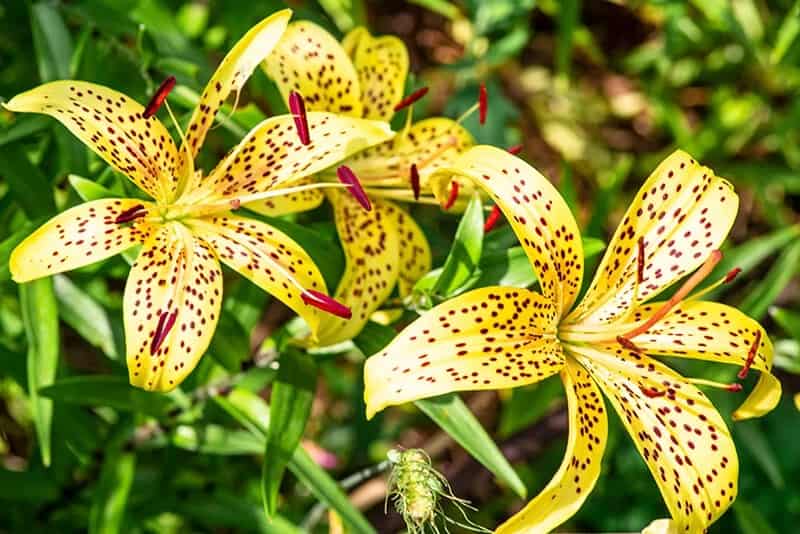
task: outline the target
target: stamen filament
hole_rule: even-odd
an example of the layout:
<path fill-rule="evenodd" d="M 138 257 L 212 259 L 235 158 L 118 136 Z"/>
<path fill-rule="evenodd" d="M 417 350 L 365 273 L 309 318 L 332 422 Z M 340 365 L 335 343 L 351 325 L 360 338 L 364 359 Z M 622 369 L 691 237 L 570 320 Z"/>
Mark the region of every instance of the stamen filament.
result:
<path fill-rule="evenodd" d="M 305 304 L 310 305 L 333 315 L 346 319 L 350 319 L 352 315 L 351 309 L 329 296 L 315 290 L 304 290 L 301 294 L 302 299 Z"/>
<path fill-rule="evenodd" d="M 310 144 L 310 138 L 306 112 L 303 98 L 301 94 L 296 91 L 291 91 L 289 97 L 289 107 L 294 119 L 296 129 L 301 143 L 304 145 Z"/>
<path fill-rule="evenodd" d="M 145 119 L 148 119 L 156 113 L 163 103 L 168 95 L 174 87 L 176 83 L 176 79 L 174 76 L 170 76 L 162 82 L 145 108 L 142 115 Z"/>
<path fill-rule="evenodd" d="M 686 378 L 686 381 L 695 385 L 706 386 L 724 390 L 731 392 L 738 392 L 742 390 L 742 385 L 736 382 L 729 384 L 722 383 L 715 381 L 705 379 L 695 378 Z"/>
<path fill-rule="evenodd" d="M 457 124 L 460 124 L 470 116 L 476 111 L 479 109 L 479 103 L 476 103 L 469 108 L 463 113 L 462 113 L 456 121 Z"/>
<path fill-rule="evenodd" d="M 754 340 L 750 348 L 745 362 L 742 368 L 737 375 L 739 379 L 744 380 L 748 375 L 750 369 L 753 363 L 759 347 L 761 340 L 761 331 L 756 329 Z"/>
<path fill-rule="evenodd" d="M 393 110 L 397 112 L 413 104 L 425 96 L 429 90 L 429 87 L 425 86 L 413 92 L 408 96 L 404 98 L 394 106 Z"/>
<path fill-rule="evenodd" d="M 337 175 L 341 183 L 346 185 L 353 196 L 366 211 L 371 211 L 371 203 L 362 186 L 355 174 L 349 167 L 342 165 L 337 168 Z"/>
<path fill-rule="evenodd" d="M 684 299 L 702 280 L 706 278 L 722 258 L 722 253 L 718 250 L 714 250 L 702 266 L 685 282 L 683 286 L 646 321 L 638 327 L 623 335 L 621 337 L 629 339 L 633 338 L 645 332 L 668 314 L 670 310 Z"/>
<path fill-rule="evenodd" d="M 722 285 L 732 282 L 742 270 L 741 268 L 737 267 L 730 271 L 722 278 L 694 294 L 690 296 L 687 300 L 697 300 L 709 293 L 715 290 Z"/>
<path fill-rule="evenodd" d="M 346 188 L 350 186 L 341 183 L 319 182 L 314 183 L 285 188 L 273 189 L 259 193 L 243 195 L 230 199 L 222 200 L 218 202 L 207 204 L 201 204 L 195 203 L 187 208 L 186 214 L 195 217 L 199 217 L 221 212 L 238 209 L 241 205 L 271 198 L 288 195 L 308 190 L 328 188 Z"/>
<path fill-rule="evenodd" d="M 500 208 L 496 205 L 494 205 L 491 211 L 484 224 L 484 233 L 490 232 L 495 226 L 500 218 L 502 214 Z"/>

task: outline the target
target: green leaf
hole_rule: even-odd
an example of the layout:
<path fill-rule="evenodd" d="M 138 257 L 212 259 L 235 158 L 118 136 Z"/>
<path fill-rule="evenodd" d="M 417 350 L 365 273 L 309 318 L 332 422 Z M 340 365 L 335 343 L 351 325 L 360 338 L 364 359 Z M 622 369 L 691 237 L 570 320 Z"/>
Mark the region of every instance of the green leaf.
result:
<path fill-rule="evenodd" d="M 34 4 L 31 8 L 31 23 L 34 46 L 36 54 L 40 77 L 43 82 L 70 78 L 70 67 L 72 52 L 72 42 L 69 33 L 59 12 L 55 6 L 47 1 Z"/>
<path fill-rule="evenodd" d="M 39 169 L 31 163 L 27 156 L 20 146 L 15 145 L 0 146 L 0 159 L 3 163 L 0 174 L 8 183 L 11 194 L 30 219 L 43 218 L 55 214 L 56 208 L 52 193 L 51 185 Z"/>
<path fill-rule="evenodd" d="M 752 505 L 748 502 L 740 498 L 738 498 L 733 505 L 734 516 L 742 534 L 777 534 L 777 532 L 767 521 L 758 508 Z"/>
<path fill-rule="evenodd" d="M 277 510 L 278 492 L 285 468 L 299 444 L 309 417 L 316 387 L 317 375 L 317 367 L 312 357 L 298 350 L 290 348 L 281 355 L 279 370 L 272 389 L 270 414 L 272 418 L 268 429 L 262 474 L 262 500 L 267 515 L 271 517 Z"/>
<path fill-rule="evenodd" d="M 786 333 L 792 336 L 796 340 L 800 343 L 800 312 L 775 307 L 771 307 L 769 310 L 770 315 Z"/>
<path fill-rule="evenodd" d="M 119 358 L 111 321 L 105 309 L 90 296 L 64 275 L 54 275 L 54 289 L 59 305 L 60 317 L 88 342 L 102 351 L 105 355 L 114 360 Z"/>
<path fill-rule="evenodd" d="M 545 381 L 521 388 L 514 388 L 511 392 L 511 396 L 502 411 L 499 424 L 498 433 L 501 437 L 508 437 L 524 428 L 529 427 L 550 411 L 554 406 L 563 400 L 563 388 L 559 380 L 545 380 Z"/>
<path fill-rule="evenodd" d="M 6 502 L 13 501 L 30 501 L 38 504 L 53 500 L 59 496 L 59 488 L 55 481 L 51 479 L 49 471 L 30 469 L 26 471 L 12 471 L 0 468 L 0 498 Z"/>
<path fill-rule="evenodd" d="M 416 401 L 415 405 L 433 420 L 441 428 L 477 460 L 494 474 L 523 499 L 526 495 L 526 487 L 492 439 L 485 431 L 480 423 L 456 394 L 449 394 L 438 397 Z M 368 323 L 370 341 L 363 345 L 358 344 L 366 338 L 363 334 L 352 340 L 367 358 L 380 350 L 393 339 L 395 333 L 392 328 L 374 323 Z"/>
<path fill-rule="evenodd" d="M 788 284 L 795 277 L 800 266 L 800 241 L 796 241 L 781 253 L 766 276 L 754 287 L 741 303 L 740 308 L 748 315 L 757 320 L 761 320 L 769 308 Z"/>
<path fill-rule="evenodd" d="M 558 74 L 568 77 L 570 70 L 574 38 L 579 19 L 581 0 L 564 0 L 558 3 L 558 38 L 555 61 Z"/>
<path fill-rule="evenodd" d="M 443 266 L 442 271 L 433 288 L 433 293 L 444 296 L 449 296 L 462 285 L 470 277 L 477 267 L 481 256 L 484 232 L 483 227 L 484 221 L 482 204 L 479 196 L 475 195 L 470 201 L 457 229 L 452 246 Z"/>
<path fill-rule="evenodd" d="M 363 515 L 351 502 L 335 481 L 299 446 L 294 452 L 288 467 L 311 491 L 315 497 L 336 511 L 353 532 L 373 534 L 374 530 Z M 217 396 L 212 399 L 231 416 L 266 444 L 266 440 L 269 424 L 269 407 L 258 395 L 236 387 L 226 398 Z"/>
<path fill-rule="evenodd" d="M 264 441 L 259 439 L 247 430 L 233 429 L 213 424 L 204 424 L 202 425 L 181 425 L 176 427 L 171 437 L 172 444 L 183 449 L 203 454 L 226 455 L 261 454 L 264 450 Z"/>
<path fill-rule="evenodd" d="M 800 0 L 796 0 L 790 12 L 783 17 L 783 21 L 778 31 L 774 46 L 770 54 L 770 63 L 777 64 L 781 62 L 800 34 Z"/>
<path fill-rule="evenodd" d="M 780 489 L 785 486 L 785 482 L 781 470 L 780 464 L 771 444 L 759 426 L 759 421 L 740 421 L 733 428 L 736 438 L 736 443 L 743 445 L 745 449 L 749 452 L 754 461 L 765 473 L 774 487 Z"/>
<path fill-rule="evenodd" d="M 235 494 L 224 491 L 217 491 L 210 495 L 191 496 L 185 499 L 179 499 L 175 506 L 175 511 L 197 523 L 211 528 L 202 530 L 208 532 L 228 531 L 239 532 L 257 532 L 263 534 L 302 534 L 302 531 L 285 518 L 277 515 L 271 518 L 266 518 L 258 506 L 253 506 L 239 494 Z"/>
<path fill-rule="evenodd" d="M 122 531 L 123 520 L 128 497 L 135 473 L 136 458 L 133 452 L 126 452 L 118 450 L 107 450 L 101 470 L 99 481 L 95 488 L 89 516 L 89 534 L 115 534 Z"/>
<path fill-rule="evenodd" d="M 59 334 L 58 311 L 51 278 L 44 278 L 20 285 L 20 302 L 28 345 L 27 360 L 28 382 L 28 390 L 32 415 L 38 439 L 43 464 L 49 467 L 51 459 L 51 430 L 53 406 L 52 400 L 40 397 L 39 390 L 53 383 L 57 371 L 59 355 Z"/>
<path fill-rule="evenodd" d="M 163 416 L 176 407 L 176 402 L 167 395 L 155 392 L 149 392 L 130 386 L 125 377 L 106 375 L 90 375 L 63 378 L 40 390 L 41 395 L 45 396 L 58 401 L 90 407 L 106 406 L 122 411 L 139 412 L 156 417 Z"/>
<path fill-rule="evenodd" d="M 27 115 L 17 114 L 14 119 L 14 123 L 0 134 L 0 146 L 8 144 L 27 137 L 50 128 L 52 125 L 52 121 L 49 117 L 38 115 Z"/>
<path fill-rule="evenodd" d="M 91 201 L 106 198 L 112 198 L 118 196 L 110 190 L 94 181 L 82 177 L 71 173 L 68 177 L 69 182 L 84 202 L 85 201 Z"/>
<path fill-rule="evenodd" d="M 229 312 L 222 312 L 208 350 L 213 358 L 228 371 L 232 373 L 238 372 L 241 368 L 241 364 L 250 357 L 250 348 L 249 335 L 242 325 Z"/>
<path fill-rule="evenodd" d="M 469 409 L 457 394 L 447 394 L 437 397 L 415 401 L 415 405 L 435 422 L 441 428 L 477 460 L 511 488 L 519 497 L 524 499 L 527 493 L 525 485 L 503 455 L 495 443 Z"/>

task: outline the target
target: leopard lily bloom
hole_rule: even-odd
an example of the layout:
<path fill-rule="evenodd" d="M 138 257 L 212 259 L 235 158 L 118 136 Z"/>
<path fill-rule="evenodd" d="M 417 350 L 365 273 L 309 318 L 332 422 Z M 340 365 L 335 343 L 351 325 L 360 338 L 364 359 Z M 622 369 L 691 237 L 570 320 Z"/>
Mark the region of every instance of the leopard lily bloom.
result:
<path fill-rule="evenodd" d="M 622 221 L 583 300 L 573 307 L 583 277 L 583 255 L 578 227 L 564 200 L 550 182 L 522 160 L 494 147 L 478 146 L 467 151 L 446 172 L 468 177 L 485 189 L 504 213 L 526 251 L 539 280 L 541 293 L 522 288 L 488 287 L 471 291 L 433 308 L 404 330 L 383 352 L 366 361 L 365 398 L 369 417 L 387 406 L 459 390 L 497 389 L 530 384 L 559 373 L 566 391 L 570 427 L 565 459 L 549 485 L 520 512 L 498 528 L 498 532 L 549 532 L 576 512 L 597 481 L 607 437 L 607 416 L 603 393 L 617 412 L 654 477 L 679 532 L 701 532 L 729 507 L 737 492 L 738 463 L 735 448 L 724 421 L 697 384 L 738 390 L 742 388 L 682 377 L 662 362 L 673 357 L 697 359 L 741 366 L 740 378 L 753 368 L 761 373 L 755 389 L 733 415 L 738 419 L 760 416 L 773 408 L 780 398 L 780 384 L 771 373 L 772 345 L 761 326 L 736 309 L 688 294 L 720 258 L 718 249 L 736 217 L 738 198 L 730 184 L 679 150 L 662 162 L 642 187 Z M 672 284 L 694 272 L 672 298 L 662 302 L 648 302 Z"/>
<path fill-rule="evenodd" d="M 210 343 L 220 312 L 222 284 L 220 260 L 287 304 L 316 330 L 320 319 L 316 307 L 335 308 L 333 300 L 325 294 L 324 281 L 309 255 L 286 235 L 264 223 L 230 214 L 244 201 L 276 195 L 275 186 L 318 171 L 371 144 L 385 141 L 392 134 L 384 123 L 322 113 L 309 114 L 313 143 L 302 146 L 297 140 L 291 115 L 269 118 L 253 129 L 207 177 L 194 170 L 194 159 L 222 103 L 231 92 L 238 91 L 261 60 L 272 50 L 287 25 L 292 12 L 285 10 L 272 15 L 250 30 L 224 59 L 199 99 L 179 151 L 164 125 L 152 115 L 174 81 L 164 84 L 147 109 L 123 94 L 95 84 L 70 80 L 51 82 L 14 97 L 5 107 L 16 112 L 39 112 L 55 117 L 107 162 L 153 199 L 104 199 L 83 203 L 56 216 L 23 241 L 11 255 L 10 270 L 18 283 L 88 265 L 139 245 L 143 245 L 128 278 L 123 298 L 127 359 L 131 384 L 150 390 L 172 390 L 191 372 Z"/>
<path fill-rule="evenodd" d="M 470 134 L 455 121 L 443 118 L 430 118 L 407 126 L 393 139 L 352 156 L 343 163 L 363 183 L 366 203 L 341 190 L 311 190 L 246 205 L 249 209 L 271 216 L 304 211 L 318 207 L 326 197 L 332 205 L 338 233 L 346 255 L 346 268 L 334 297 L 352 308 L 353 318 L 347 322 L 334 317 L 323 317 L 319 334 L 320 345 L 328 345 L 350 339 L 358 333 L 371 315 L 397 287 L 402 297 L 409 294 L 415 282 L 431 269 L 431 254 L 426 238 L 416 223 L 396 201 L 437 204 L 427 185 L 428 177 L 440 166 L 451 163 L 458 153 L 473 143 Z M 291 24 L 264 65 L 267 74 L 277 83 L 285 100 L 295 109 L 297 95 L 302 95 L 306 109 L 339 113 L 355 117 L 388 121 L 404 102 L 403 93 L 409 66 L 408 53 L 402 41 L 392 36 L 373 37 L 363 28 L 354 29 L 340 43 L 326 31 L 313 23 L 302 21 Z M 329 172 L 290 185 L 315 181 L 336 181 L 336 176 Z M 422 96 L 425 91 L 417 91 L 413 98 Z M 361 208 L 371 203 L 370 211 Z M 413 186 L 415 177 L 418 190 Z"/>

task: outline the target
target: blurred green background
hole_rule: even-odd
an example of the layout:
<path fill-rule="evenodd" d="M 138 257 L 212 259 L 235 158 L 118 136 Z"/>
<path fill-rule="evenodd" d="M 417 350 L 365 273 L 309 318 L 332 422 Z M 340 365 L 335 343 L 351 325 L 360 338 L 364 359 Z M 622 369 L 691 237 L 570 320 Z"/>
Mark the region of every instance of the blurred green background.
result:
<path fill-rule="evenodd" d="M 292 7 L 295 19 L 314 20 L 338 36 L 362 23 L 375 34 L 396 33 L 409 47 L 414 77 L 409 86 L 430 85 L 421 114 L 456 117 L 474 102 L 478 84 L 486 81 L 490 96 L 489 122 L 480 128 L 474 116 L 465 123 L 479 141 L 504 147 L 522 143 L 522 156 L 552 179 L 573 208 L 585 236 L 606 242 L 636 190 L 660 159 L 679 146 L 732 182 L 741 197 L 740 213 L 728 242 L 722 272 L 738 264 L 745 272 L 714 296 L 764 322 L 777 349 L 776 364 L 786 395 L 778 408 L 762 420 L 731 424 L 741 459 L 739 499 L 711 531 L 752 533 L 793 532 L 800 517 L 800 453 L 800 418 L 791 398 L 800 384 L 800 232 L 800 1 L 722 0 L 631 2 L 530 0 L 378 2 L 327 0 L 317 2 L 132 0 L 0 2 L 0 100 L 52 79 L 73 78 L 104 84 L 144 102 L 165 76 L 175 74 L 180 85 L 169 100 L 183 120 L 225 51 L 252 25 L 278 8 Z M 328 532 L 329 519 L 316 502 L 336 500 L 318 471 L 296 460 L 282 486 L 278 518 L 266 520 L 259 495 L 264 434 L 275 340 L 290 315 L 261 292 L 236 276 L 227 281 L 224 313 L 210 353 L 180 390 L 168 395 L 147 394 L 127 388 L 121 320 L 122 289 L 128 266 L 120 257 L 21 290 L 10 279 L 7 263 L 11 249 L 49 215 L 82 201 L 97 185 L 120 195 L 132 188 L 51 118 L 0 113 L 0 531 L 168 532 L 296 532 L 299 527 Z M 337 480 L 383 460 L 391 446 L 425 447 L 458 494 L 478 507 L 473 520 L 492 528 L 524 504 L 414 407 L 391 409 L 368 423 L 363 416 L 360 351 L 346 347 L 319 357 L 320 377 L 303 448 Z M 557 378 L 534 387 L 462 395 L 534 495 L 558 468 L 566 436 L 565 407 Z M 581 511 L 561 529 L 572 531 L 636 531 L 667 513 L 654 482 L 618 421 L 613 416 L 603 475 Z M 274 86 L 257 70 L 238 104 L 212 133 L 198 164 L 207 169 L 262 117 L 286 111 Z M 326 207 L 279 223 L 317 258 L 330 286 L 336 283 L 344 260 Z M 385 483 L 378 477 L 345 488 L 378 532 L 402 531 L 400 517 L 383 509 Z M 482 283 L 518 281 L 502 252 L 515 241 L 504 226 L 485 239 Z M 427 208 L 414 208 L 441 264 L 449 249 L 459 217 Z M 694 363 L 675 365 L 682 372 L 729 382 L 737 370 Z M 743 395 L 709 393 L 727 419 Z"/>

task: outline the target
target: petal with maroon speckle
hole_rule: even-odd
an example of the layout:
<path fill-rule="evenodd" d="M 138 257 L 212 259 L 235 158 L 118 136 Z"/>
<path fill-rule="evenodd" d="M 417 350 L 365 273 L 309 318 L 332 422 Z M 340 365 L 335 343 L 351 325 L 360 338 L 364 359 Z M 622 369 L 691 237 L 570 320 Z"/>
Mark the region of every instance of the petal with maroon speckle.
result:
<path fill-rule="evenodd" d="M 569 322 L 604 324 L 623 318 L 634 307 L 654 297 L 681 278 L 697 269 L 724 240 L 732 226 L 738 210 L 738 197 L 727 181 L 714 175 L 711 169 L 701 166 L 688 153 L 677 151 L 662 162 L 643 185 L 624 217 L 607 249 L 590 287 L 582 301 L 568 318 Z M 641 237 L 645 254 L 642 284 L 637 284 L 638 268 L 638 242 Z"/>
<path fill-rule="evenodd" d="M 761 372 L 758 385 L 751 394 L 734 414 L 735 419 L 744 419 L 764 415 L 776 406 L 781 397 L 781 383 L 770 373 L 773 357 L 773 346 L 765 330 L 755 321 L 737 309 L 719 303 L 702 301 L 688 301 L 682 303 L 646 332 L 635 337 L 634 341 L 637 347 L 652 355 L 698 359 L 741 366 L 746 365 L 751 347 L 758 336 L 759 344 L 748 367 Z M 663 303 L 652 303 L 637 308 L 630 318 L 631 326 L 646 320 Z"/>
<path fill-rule="evenodd" d="M 327 195 L 332 205 L 337 229 L 346 259 L 345 269 L 333 298 L 351 308 L 352 318 L 348 320 L 330 316 L 320 318 L 319 340 L 322 345 L 330 345 L 353 338 L 363 327 L 371 315 L 390 296 L 398 277 L 398 234 L 395 215 L 388 213 L 391 205 L 379 199 L 374 199 L 372 211 L 365 211 L 354 197 L 347 192 L 328 190 Z"/>
<path fill-rule="evenodd" d="M 357 74 L 352 62 L 336 39 L 320 26 L 308 21 L 299 21 L 289 25 L 276 47 L 263 63 L 267 73 L 277 84 L 286 102 L 292 90 L 300 93 L 304 99 L 307 111 L 328 111 L 356 117 L 362 117 L 361 93 Z"/>
<path fill-rule="evenodd" d="M 227 197 L 261 192 L 285 183 L 312 175 L 337 163 L 358 151 L 391 138 L 393 134 L 386 123 L 342 116 L 320 112 L 309 112 L 308 117 L 311 143 L 303 145 L 297 136 L 292 115 L 283 115 L 267 119 L 254 128 L 226 158 L 222 160 L 204 181 L 204 186 L 214 191 L 218 196 Z"/>
<path fill-rule="evenodd" d="M 565 345 L 565 351 L 576 358 L 590 372 L 614 407 L 652 473 L 679 532 L 702 532 L 728 509 L 737 495 L 738 460 L 734 444 L 724 421 L 705 394 L 678 374 L 656 360 L 618 347 L 593 348 L 584 346 Z M 646 394 L 647 389 L 660 395 Z"/>
<path fill-rule="evenodd" d="M 398 260 L 399 274 L 397 282 L 398 286 L 398 292 L 402 298 L 411 293 L 414 286 L 419 279 L 431 270 L 432 261 L 430 247 L 423 231 L 405 210 L 393 203 L 386 202 L 386 215 L 395 217 L 395 225 L 399 240 L 398 247 Z"/>
<path fill-rule="evenodd" d="M 147 390 L 168 391 L 178 386 L 195 367 L 209 345 L 217 324 L 222 298 L 222 272 L 213 250 L 204 241 L 193 236 L 182 224 L 173 222 L 163 226 L 145 244 L 131 269 L 126 285 L 123 305 L 124 309 L 127 362 L 131 384 Z"/>
<path fill-rule="evenodd" d="M 287 305 L 308 323 L 312 336 L 316 336 L 320 315 L 317 309 L 305 303 L 301 296 L 304 290 L 325 291 L 325 283 L 319 270 L 307 253 L 287 235 L 262 222 L 229 214 L 198 219 L 191 219 L 186 222 L 200 237 L 211 245 L 220 260 Z"/>
<path fill-rule="evenodd" d="M 139 218 L 123 224 L 114 222 L 120 214 L 135 207 L 152 208 L 154 204 L 135 199 L 100 199 L 78 205 L 56 216 L 39 228 L 15 248 L 10 258 L 9 265 L 13 279 L 19 283 L 81 267 L 105 259 L 144 242 L 153 231 L 153 226 Z"/>
<path fill-rule="evenodd" d="M 86 82 L 70 80 L 62 80 L 48 83 L 16 96 L 5 104 L 6 108 L 16 112 L 31 112 L 47 114 L 57 119 L 82 141 L 115 169 L 128 177 L 141 189 L 159 202 L 167 202 L 173 199 L 177 189 L 176 169 L 179 164 L 177 150 L 172 139 L 163 124 L 155 117 L 143 118 L 144 107 L 125 95 L 106 87 Z"/>
<path fill-rule="evenodd" d="M 239 92 L 256 67 L 275 47 L 284 32 L 291 17 L 291 10 L 286 9 L 272 14 L 250 29 L 226 55 L 206 86 L 192 115 L 186 131 L 186 139 L 191 157 L 196 156 L 209 129 L 213 124 L 218 111 L 231 92 Z M 185 151 L 181 150 L 181 158 L 187 157 Z M 192 166 L 185 164 L 184 171 Z"/>
<path fill-rule="evenodd" d="M 553 302 L 539 294 L 525 289 L 502 287 L 486 287 L 462 294 L 433 308 L 415 321 L 398 335 L 384 350 L 368 359 L 365 365 L 365 397 L 368 418 L 386 407 L 455 391 L 500 389 L 534 383 L 561 371 L 564 365 L 564 359 L 556 333 L 557 312 Z"/>
<path fill-rule="evenodd" d="M 545 488 L 518 513 L 497 528 L 497 534 L 530 533 L 545 533 L 551 531 L 571 517 L 581 506 L 592 490 L 601 472 L 601 463 L 608 435 L 607 413 L 601 392 L 587 371 L 571 358 L 567 358 L 566 363 L 560 374 L 565 387 L 568 404 L 569 434 L 564 458 L 559 469 Z"/>
<path fill-rule="evenodd" d="M 362 117 L 389 121 L 394 113 L 394 106 L 402 100 L 409 67 L 409 57 L 404 42 L 395 36 L 372 37 L 367 31 L 359 31 L 357 40 L 350 39 L 347 47 L 352 47 L 351 55 L 358 76 L 363 107 Z"/>
<path fill-rule="evenodd" d="M 243 204 L 244 207 L 252 211 L 271 217 L 277 217 L 283 215 L 297 213 L 311 210 L 319 206 L 325 198 L 323 192 L 319 189 L 307 189 L 300 191 L 294 192 L 287 194 L 268 198 L 264 200 Z M 283 184 L 280 188 L 276 188 L 276 194 L 283 187 L 289 188 L 312 184 L 316 182 L 316 177 L 309 177 Z"/>
<path fill-rule="evenodd" d="M 570 308 L 580 290 L 584 267 L 581 237 L 575 220 L 566 203 L 553 185 L 535 169 L 519 158 L 501 149 L 484 145 L 471 148 L 462 154 L 450 167 L 441 170 L 431 177 L 432 182 L 440 183 L 443 178 L 447 185 L 453 175 L 462 175 L 474 181 L 488 193 L 503 212 L 521 243 L 537 276 L 543 294 L 554 302 L 559 317 L 565 314 Z"/>

